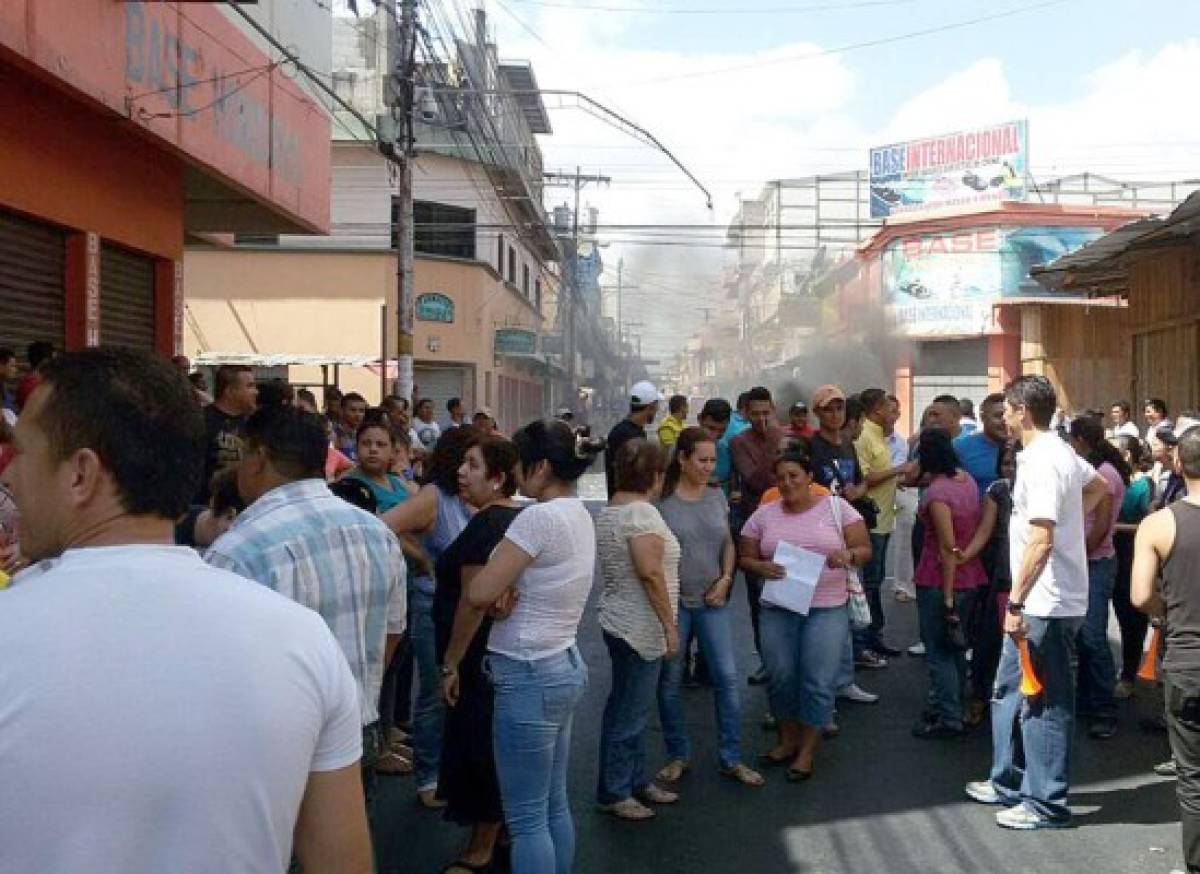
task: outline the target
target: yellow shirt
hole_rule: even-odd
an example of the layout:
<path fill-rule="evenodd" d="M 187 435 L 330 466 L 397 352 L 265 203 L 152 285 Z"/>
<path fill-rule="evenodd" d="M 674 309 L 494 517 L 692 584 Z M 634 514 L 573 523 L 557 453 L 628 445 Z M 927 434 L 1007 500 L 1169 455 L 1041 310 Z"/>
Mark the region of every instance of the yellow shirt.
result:
<path fill-rule="evenodd" d="M 685 427 L 685 423 L 669 414 L 662 421 L 657 430 L 658 437 L 662 446 L 667 447 L 671 447 L 677 442 L 679 435 Z"/>
<path fill-rule="evenodd" d="M 866 418 L 860 438 L 854 443 L 864 478 L 871 474 L 891 469 L 892 465 L 891 453 L 881 426 Z M 867 494 L 880 507 L 876 527 L 871 531 L 878 534 L 889 534 L 895 529 L 896 515 L 895 498 L 899 479 L 894 477 L 868 490 Z"/>

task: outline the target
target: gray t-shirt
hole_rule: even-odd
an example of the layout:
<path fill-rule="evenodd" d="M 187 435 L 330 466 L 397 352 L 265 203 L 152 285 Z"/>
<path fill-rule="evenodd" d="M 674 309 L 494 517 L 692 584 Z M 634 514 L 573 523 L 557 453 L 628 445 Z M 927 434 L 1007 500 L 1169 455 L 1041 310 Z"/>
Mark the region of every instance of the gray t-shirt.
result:
<path fill-rule="evenodd" d="M 681 605 L 690 608 L 702 607 L 704 594 L 722 573 L 721 554 L 729 530 L 727 502 L 723 492 L 716 488 L 707 488 L 701 499 L 696 501 L 685 500 L 674 494 L 658 503 L 658 508 L 664 520 L 680 544 L 681 556 L 679 571 Z"/>

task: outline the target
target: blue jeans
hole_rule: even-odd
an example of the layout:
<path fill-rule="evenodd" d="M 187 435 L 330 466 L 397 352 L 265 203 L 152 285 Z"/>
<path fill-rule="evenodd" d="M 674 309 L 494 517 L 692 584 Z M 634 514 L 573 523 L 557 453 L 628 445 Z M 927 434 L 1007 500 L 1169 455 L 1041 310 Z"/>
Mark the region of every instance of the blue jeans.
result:
<path fill-rule="evenodd" d="M 417 692 L 413 715 L 412 745 L 414 758 L 414 778 L 418 792 L 436 787 L 440 766 L 440 756 L 445 713 L 440 688 L 440 675 L 437 661 L 434 626 L 432 615 L 433 595 L 413 589 L 410 593 L 410 619 L 411 637 L 417 671 Z"/>
<path fill-rule="evenodd" d="M 1027 700 L 1020 691 L 1021 675 L 1018 648 L 1011 638 L 1006 636 L 996 676 L 991 705 L 993 744 L 993 759 L 990 780 L 1001 797 L 1012 803 L 1024 802 L 1043 816 L 1063 821 L 1071 818 L 1068 806 L 1070 751 L 1074 720 L 1075 694 L 1075 645 L 1083 617 L 1045 618 L 1026 616 L 1029 649 L 1035 672 L 1043 687 L 1042 694 Z M 1013 730 L 1019 719 L 1019 734 Z"/>
<path fill-rule="evenodd" d="M 778 720 L 799 722 L 808 726 L 824 727 L 832 722 L 836 691 L 849 622 L 847 607 L 811 608 L 807 617 L 785 609 L 764 605 L 761 616 L 762 655 L 768 676 L 768 695 L 772 713 Z"/>
<path fill-rule="evenodd" d="M 1077 642 L 1079 662 L 1078 671 L 1078 711 L 1096 719 L 1116 719 L 1117 706 L 1114 694 L 1117 677 L 1116 667 L 1108 639 L 1109 606 L 1112 600 L 1117 570 L 1117 558 L 1110 558 L 1088 560 L 1089 596 L 1088 611 Z"/>
<path fill-rule="evenodd" d="M 681 605 L 678 612 L 679 655 L 672 659 L 664 661 L 658 691 L 659 712 L 668 758 L 689 761 L 691 750 L 684 717 L 681 687 L 687 652 L 691 639 L 695 636 L 715 688 L 714 698 L 718 731 L 718 757 L 721 768 L 730 768 L 741 762 L 738 681 L 728 606 L 687 608 Z"/>
<path fill-rule="evenodd" d="M 646 775 L 644 734 L 650 714 L 653 709 L 663 658 L 645 660 L 624 640 L 604 632 L 603 637 L 611 658 L 612 685 L 603 714 L 600 742 L 597 800 L 600 804 L 611 804 L 629 798 L 649 784 L 650 778 Z"/>
<path fill-rule="evenodd" d="M 568 757 L 574 709 L 584 694 L 588 671 L 580 653 L 575 647 L 558 654 L 533 661 L 521 661 L 490 652 L 483 662 L 495 689 L 493 744 L 506 824 L 512 840 L 512 870 L 521 874 L 569 874 L 573 867 L 575 848 L 575 832 L 567 794 Z"/>
<path fill-rule="evenodd" d="M 943 593 L 941 587 L 921 586 L 916 586 L 920 637 L 925 646 L 930 686 L 928 700 L 931 710 L 938 723 L 954 729 L 961 729 L 963 725 L 963 707 L 967 676 L 966 653 L 950 647 L 946 625 Z M 955 591 L 955 611 L 964 624 L 969 617 L 975 591 Z"/>
<path fill-rule="evenodd" d="M 871 624 L 868 628 L 854 632 L 854 655 L 859 656 L 863 650 L 875 648 L 883 642 L 881 636 L 885 623 L 882 601 L 882 587 L 886 574 L 886 557 L 891 534 L 880 534 L 871 532 L 869 536 L 872 552 L 870 561 L 861 569 L 861 580 L 871 613 Z"/>

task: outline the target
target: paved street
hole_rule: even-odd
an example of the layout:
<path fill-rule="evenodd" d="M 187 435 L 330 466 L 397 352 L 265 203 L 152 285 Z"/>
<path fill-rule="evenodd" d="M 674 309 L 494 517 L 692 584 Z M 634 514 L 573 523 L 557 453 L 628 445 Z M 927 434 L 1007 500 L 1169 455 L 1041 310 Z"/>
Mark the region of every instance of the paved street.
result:
<path fill-rule="evenodd" d="M 577 871 L 633 874 L 693 870 L 741 872 L 887 872 L 891 874 L 974 871 L 1007 872 L 1087 871 L 1091 874 L 1162 874 L 1181 866 L 1174 783 L 1151 775 L 1150 766 L 1166 757 L 1166 737 L 1139 732 L 1137 719 L 1152 712 L 1155 702 L 1148 693 L 1125 705 L 1118 739 L 1106 743 L 1091 741 L 1082 732 L 1077 739 L 1074 804 L 1077 827 L 1061 832 L 1011 833 L 994 825 L 993 811 L 964 800 L 961 784 L 986 775 L 990 744 L 985 731 L 958 743 L 913 740 L 908 732 L 920 709 L 925 686 L 924 661 L 904 656 L 885 670 L 859 673 L 860 684 L 885 696 L 879 705 L 841 708 L 842 736 L 822 747 L 812 782 L 788 785 L 780 772 L 770 773 L 768 785 L 756 791 L 736 785 L 716 775 L 711 693 L 688 691 L 688 714 L 695 751 L 693 770 L 681 784 L 682 802 L 644 825 L 617 822 L 595 811 L 593 798 L 599 723 L 609 682 L 608 663 L 592 609 L 588 610 L 580 642 L 591 672 L 589 690 L 576 718 L 570 786 L 578 831 Z M 383 780 L 378 843 L 383 872 L 435 872 L 453 858 L 465 834 L 417 806 L 410 778 Z M 758 727 L 765 708 L 763 691 L 745 685 L 743 741 L 748 762 L 768 747 L 769 736 Z M 898 604 L 888 596 L 889 637 L 899 645 L 916 639 L 915 607 Z M 741 673 L 748 674 L 755 666 L 741 581 L 735 590 Z M 649 736 L 649 751 L 656 768 L 664 755 L 656 717 Z"/>

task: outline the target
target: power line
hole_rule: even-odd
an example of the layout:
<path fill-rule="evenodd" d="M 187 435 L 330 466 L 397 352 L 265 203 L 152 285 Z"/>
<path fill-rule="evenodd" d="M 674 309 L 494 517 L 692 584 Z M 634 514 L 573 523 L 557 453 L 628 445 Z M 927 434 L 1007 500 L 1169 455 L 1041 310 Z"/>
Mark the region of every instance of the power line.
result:
<path fill-rule="evenodd" d="M 623 12 L 637 14 L 657 15 L 662 14 L 701 15 L 786 14 L 801 14 L 830 11 L 846 11 L 865 8 L 910 5 L 918 0 L 856 0 L 856 2 L 828 3 L 804 6 L 784 6 L 756 8 L 722 7 L 647 7 L 594 5 L 565 3 L 548 0 L 512 0 L 517 2 L 540 7 L 573 10 L 583 12 Z"/>
<path fill-rule="evenodd" d="M 749 62 L 717 68 L 626 82 L 611 83 L 609 87 L 629 87 L 720 75 L 728 73 L 832 56 L 952 31 L 1062 4 L 1071 0 L 1043 0 L 1039 2 L 996 13 L 901 34 L 869 40 L 817 51 Z"/>

